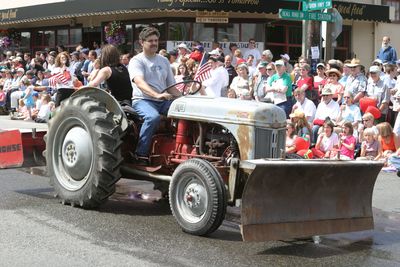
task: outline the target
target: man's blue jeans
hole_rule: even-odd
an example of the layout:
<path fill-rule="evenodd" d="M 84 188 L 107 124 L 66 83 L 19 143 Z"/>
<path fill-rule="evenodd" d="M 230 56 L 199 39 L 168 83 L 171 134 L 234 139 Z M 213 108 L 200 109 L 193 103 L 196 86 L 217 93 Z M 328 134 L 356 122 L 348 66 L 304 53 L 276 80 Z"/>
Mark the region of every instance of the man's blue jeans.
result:
<path fill-rule="evenodd" d="M 139 156 L 143 156 L 147 157 L 149 155 L 152 137 L 156 128 L 159 126 L 160 118 L 160 114 L 167 115 L 168 110 L 172 102 L 173 101 L 155 101 L 144 99 L 139 100 L 134 100 L 132 104 L 133 109 L 137 112 L 139 116 L 143 118 L 144 121 L 140 131 L 138 144 L 136 150 L 136 154 Z"/>

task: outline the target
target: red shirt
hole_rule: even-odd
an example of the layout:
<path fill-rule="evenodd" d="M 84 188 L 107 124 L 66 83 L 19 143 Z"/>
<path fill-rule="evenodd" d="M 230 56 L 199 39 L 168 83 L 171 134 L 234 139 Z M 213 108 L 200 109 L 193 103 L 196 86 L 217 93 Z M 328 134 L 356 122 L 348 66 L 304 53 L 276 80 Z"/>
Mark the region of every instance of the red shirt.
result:
<path fill-rule="evenodd" d="M 311 77 L 307 77 L 305 78 L 300 78 L 297 82 L 297 88 L 301 88 L 304 84 L 307 84 L 308 86 L 306 90 L 312 90 L 313 82 L 313 78 Z"/>

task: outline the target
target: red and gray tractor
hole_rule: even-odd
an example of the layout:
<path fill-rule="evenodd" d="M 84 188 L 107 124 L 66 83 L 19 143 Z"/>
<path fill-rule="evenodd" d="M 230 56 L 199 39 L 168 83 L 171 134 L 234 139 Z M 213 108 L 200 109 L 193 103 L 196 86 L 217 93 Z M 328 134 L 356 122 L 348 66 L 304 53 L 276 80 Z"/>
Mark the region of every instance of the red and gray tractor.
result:
<path fill-rule="evenodd" d="M 225 217 L 227 205 L 240 207 L 242 237 L 246 241 L 280 240 L 333 233 L 365 230 L 373 228 L 372 199 L 374 185 L 382 163 L 367 161 L 312 160 L 298 160 L 284 159 L 286 120 L 285 113 L 273 104 L 224 98 L 214 98 L 205 96 L 187 95 L 173 101 L 167 116 L 163 116 L 156 132 L 153 136 L 148 166 L 139 166 L 130 160 L 136 148 L 142 120 L 129 105 L 123 105 L 104 90 L 87 87 L 75 92 L 61 103 L 49 123 L 49 130 L 45 137 L 47 166 L 56 194 L 62 203 L 85 208 L 96 208 L 107 200 L 115 191 L 116 183 L 121 178 L 152 181 L 169 201 L 173 216 L 183 231 L 195 235 L 207 235 L 218 229 Z"/>

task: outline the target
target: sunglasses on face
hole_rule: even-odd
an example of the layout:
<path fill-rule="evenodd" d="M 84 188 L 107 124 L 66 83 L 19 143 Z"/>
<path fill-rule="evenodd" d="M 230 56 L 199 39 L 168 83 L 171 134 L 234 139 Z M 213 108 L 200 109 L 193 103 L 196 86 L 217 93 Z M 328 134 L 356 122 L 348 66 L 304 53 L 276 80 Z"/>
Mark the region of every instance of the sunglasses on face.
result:
<path fill-rule="evenodd" d="M 351 67 L 348 68 L 352 69 L 355 69 L 357 67 L 355 66 Z"/>
<path fill-rule="evenodd" d="M 265 69 L 268 71 L 272 71 L 274 69 L 270 68 Z"/>

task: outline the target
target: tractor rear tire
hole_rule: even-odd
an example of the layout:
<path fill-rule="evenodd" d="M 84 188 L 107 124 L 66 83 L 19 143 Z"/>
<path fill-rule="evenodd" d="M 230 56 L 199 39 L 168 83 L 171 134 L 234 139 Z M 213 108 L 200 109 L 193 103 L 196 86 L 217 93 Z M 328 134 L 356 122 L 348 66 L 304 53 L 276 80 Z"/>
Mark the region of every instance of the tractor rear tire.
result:
<path fill-rule="evenodd" d="M 63 203 L 84 208 L 95 208 L 108 199 L 115 191 L 115 184 L 121 177 L 119 168 L 122 162 L 121 149 L 121 128 L 113 121 L 113 114 L 106 109 L 104 103 L 100 103 L 92 97 L 81 95 L 71 97 L 64 101 L 56 111 L 55 115 L 49 122 L 49 130 L 45 137 L 46 145 L 46 158 L 48 171 L 50 175 L 50 183 L 54 186 L 56 193 Z"/>
<path fill-rule="evenodd" d="M 190 159 L 179 165 L 173 174 L 170 185 L 169 194 L 170 205 L 173 215 L 184 232 L 201 236 L 207 235 L 215 231 L 222 223 L 225 217 L 227 201 L 227 195 L 225 185 L 218 171 L 207 161 L 200 159 Z"/>

